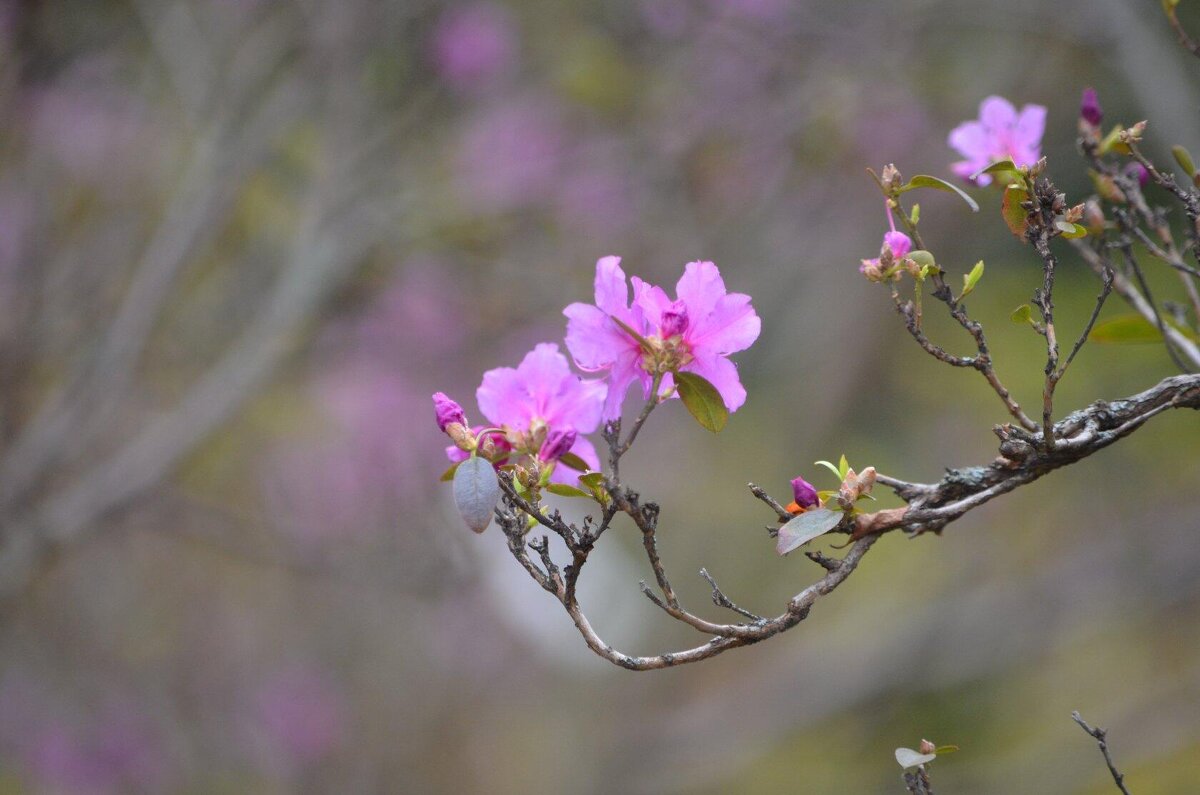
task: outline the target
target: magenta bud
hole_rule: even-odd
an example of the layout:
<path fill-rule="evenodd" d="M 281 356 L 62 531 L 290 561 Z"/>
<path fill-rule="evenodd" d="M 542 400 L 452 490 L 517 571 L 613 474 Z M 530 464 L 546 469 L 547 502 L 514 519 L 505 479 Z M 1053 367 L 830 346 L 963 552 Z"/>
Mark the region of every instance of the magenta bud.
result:
<path fill-rule="evenodd" d="M 664 339 L 682 335 L 688 328 L 689 320 L 686 306 L 683 301 L 677 300 L 667 309 L 661 315 L 660 331 Z"/>
<path fill-rule="evenodd" d="M 1149 179 L 1149 172 L 1141 163 L 1135 162 L 1131 162 L 1124 168 L 1127 175 L 1136 177 L 1140 187 L 1145 187 Z"/>
<path fill-rule="evenodd" d="M 912 249 L 914 243 L 906 234 L 896 231 L 891 231 L 884 234 L 884 246 L 890 250 L 894 258 L 900 259 L 907 255 Z"/>
<path fill-rule="evenodd" d="M 549 432 L 539 452 L 538 457 L 545 462 L 555 461 L 560 458 L 574 446 L 578 435 L 575 429 L 563 430 L 553 430 Z"/>
<path fill-rule="evenodd" d="M 797 477 L 791 481 L 794 499 L 797 505 L 806 510 L 818 504 L 819 500 L 816 489 L 809 483 L 801 477 Z"/>
<path fill-rule="evenodd" d="M 434 403 L 437 423 L 441 432 L 446 432 L 449 425 L 453 423 L 457 423 L 463 426 L 467 425 L 465 414 L 461 406 L 442 392 L 436 392 L 432 397 Z"/>
<path fill-rule="evenodd" d="M 1092 126 L 1099 127 L 1103 119 L 1103 112 L 1099 102 L 1097 94 L 1094 89 L 1089 87 L 1084 90 L 1082 95 L 1080 113 L 1081 117 Z"/>

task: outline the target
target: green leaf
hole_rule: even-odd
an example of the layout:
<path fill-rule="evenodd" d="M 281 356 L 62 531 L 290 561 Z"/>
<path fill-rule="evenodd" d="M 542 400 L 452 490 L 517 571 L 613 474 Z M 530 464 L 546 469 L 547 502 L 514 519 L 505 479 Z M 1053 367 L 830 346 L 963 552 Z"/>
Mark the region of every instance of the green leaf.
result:
<path fill-rule="evenodd" d="M 936 758 L 936 754 L 922 754 L 912 749 L 904 748 L 896 748 L 895 753 L 896 761 L 905 769 L 922 765 L 932 761 Z"/>
<path fill-rule="evenodd" d="M 961 749 L 956 745 L 943 745 L 935 747 L 934 753 L 938 755 L 942 755 L 956 752 Z"/>
<path fill-rule="evenodd" d="M 1028 199 L 1028 193 L 1026 189 L 1018 185 L 1013 184 L 1006 187 L 1002 201 L 1002 216 L 1010 231 L 1019 239 L 1024 240 L 1027 223 L 1027 211 L 1020 204 Z"/>
<path fill-rule="evenodd" d="M 984 174 L 996 174 L 1002 172 L 1014 172 L 1018 171 L 1018 166 L 1009 158 L 992 163 L 983 169 L 971 175 L 970 179 L 974 180 Z"/>
<path fill-rule="evenodd" d="M 909 252 L 903 259 L 909 259 L 916 263 L 921 269 L 936 272 L 941 270 L 936 263 L 934 256 L 929 251 L 919 249 Z"/>
<path fill-rule="evenodd" d="M 840 523 L 844 514 L 824 508 L 815 508 L 793 517 L 778 529 L 776 552 L 781 556 L 785 555 L 811 540 L 832 530 Z"/>
<path fill-rule="evenodd" d="M 920 204 L 914 203 L 910 213 L 910 224 L 915 227 L 919 223 L 920 215 Z"/>
<path fill-rule="evenodd" d="M 1129 146 L 1121 142 L 1120 138 L 1121 134 L 1125 128 L 1123 124 L 1117 124 L 1105 138 L 1100 142 L 1099 149 L 1099 154 L 1106 154 L 1111 151 L 1113 151 L 1123 154 L 1130 154 Z"/>
<path fill-rule="evenodd" d="M 558 483 L 551 483 L 545 486 L 545 490 L 554 495 L 573 498 L 585 498 L 589 499 L 593 496 L 589 493 L 569 485 Z"/>
<path fill-rule="evenodd" d="M 604 474 L 600 472 L 591 472 L 578 477 L 579 482 L 591 489 L 601 488 L 604 483 Z"/>
<path fill-rule="evenodd" d="M 1107 344 L 1137 344 L 1162 342 L 1163 337 L 1156 325 L 1139 314 L 1130 314 L 1116 317 L 1097 323 L 1093 328 L 1089 336 L 1090 341 Z"/>
<path fill-rule="evenodd" d="M 942 179 L 928 175 L 915 175 L 907 183 L 899 188 L 900 193 L 919 188 L 930 188 L 956 194 L 966 202 L 973 212 L 979 212 L 979 207 L 973 198 L 956 186 Z"/>
<path fill-rule="evenodd" d="M 1175 10 L 1174 12 L 1175 7 L 1179 4 L 1180 0 L 1162 0 L 1162 5 L 1165 12 L 1169 15 L 1174 16 Z"/>
<path fill-rule="evenodd" d="M 495 506 L 500 497 L 501 489 L 494 469 L 490 462 L 478 456 L 472 456 L 459 465 L 453 477 L 453 494 L 456 506 L 462 518 L 471 529 L 477 533 L 482 533 L 490 524 Z"/>
<path fill-rule="evenodd" d="M 570 468 L 582 472 L 587 472 L 590 468 L 588 464 L 581 458 L 573 453 L 567 452 L 562 455 L 559 459 L 560 462 Z"/>
<path fill-rule="evenodd" d="M 456 471 L 462 462 L 455 462 L 446 470 L 442 474 L 439 478 L 440 482 L 449 482 L 453 480 Z"/>
<path fill-rule="evenodd" d="M 1030 304 L 1023 304 L 1015 309 L 1010 316 L 1011 321 L 1018 324 L 1027 323 L 1032 323 L 1032 310 Z"/>
<path fill-rule="evenodd" d="M 839 480 L 844 479 L 844 476 L 836 465 L 828 461 L 820 460 L 813 463 L 818 466 L 823 466 L 829 469 Z"/>
<path fill-rule="evenodd" d="M 963 279 L 963 289 L 958 300 L 961 300 L 971 293 L 981 278 L 984 272 L 984 263 L 981 259 L 968 274 L 964 274 Z"/>
<path fill-rule="evenodd" d="M 701 376 L 688 372 L 674 372 L 674 380 L 679 396 L 688 410 L 701 426 L 715 433 L 720 432 L 724 427 L 728 419 L 728 412 L 721 396 L 714 386 Z"/>
<path fill-rule="evenodd" d="M 1190 176 L 1194 176 L 1197 171 L 1194 160 L 1188 150 L 1182 146 L 1176 145 L 1171 150 L 1176 161 L 1185 172 Z"/>
<path fill-rule="evenodd" d="M 849 470 L 849 465 L 846 457 L 843 453 L 840 457 L 838 466 L 839 476 L 844 480 Z"/>
<path fill-rule="evenodd" d="M 1055 225 L 1065 239 L 1072 239 L 1082 237 L 1087 235 L 1087 229 L 1081 225 L 1059 219 L 1055 221 Z"/>

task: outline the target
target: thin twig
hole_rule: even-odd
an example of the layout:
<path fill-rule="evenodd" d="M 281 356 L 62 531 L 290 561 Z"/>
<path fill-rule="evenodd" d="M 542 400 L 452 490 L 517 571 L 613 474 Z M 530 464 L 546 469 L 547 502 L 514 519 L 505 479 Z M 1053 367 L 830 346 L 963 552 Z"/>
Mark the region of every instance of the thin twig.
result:
<path fill-rule="evenodd" d="M 1131 795 L 1124 783 L 1124 775 L 1118 771 L 1109 752 L 1106 740 L 1107 731 L 1098 727 L 1093 728 L 1086 723 L 1078 711 L 1073 711 L 1071 717 L 1082 729 L 1096 740 L 1110 772 L 1117 786 L 1124 795 Z"/>

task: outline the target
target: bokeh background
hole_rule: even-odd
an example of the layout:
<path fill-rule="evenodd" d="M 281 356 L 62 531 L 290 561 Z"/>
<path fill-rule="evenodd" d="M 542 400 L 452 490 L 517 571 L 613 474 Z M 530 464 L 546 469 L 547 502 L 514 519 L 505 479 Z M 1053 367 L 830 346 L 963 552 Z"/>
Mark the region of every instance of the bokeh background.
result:
<path fill-rule="evenodd" d="M 629 272 L 671 285 L 688 259 L 715 259 L 732 289 L 752 294 L 765 331 L 738 361 L 751 398 L 718 438 L 699 430 L 677 404 L 656 415 L 628 462 L 627 479 L 664 506 L 661 543 L 682 599 L 704 612 L 708 589 L 692 572 L 705 565 L 740 604 L 770 614 L 819 573 L 803 558 L 777 559 L 763 528 L 772 517 L 744 491 L 750 479 L 782 496 L 797 473 L 830 487 L 812 461 L 839 456 L 912 481 L 990 459 L 1003 410 L 980 378 L 936 364 L 909 341 L 885 294 L 858 276 L 858 259 L 877 255 L 885 215 L 865 166 L 949 176 L 946 133 L 993 93 L 1050 107 L 1045 146 L 1056 180 L 1075 198 L 1091 190 L 1073 145 L 1079 90 L 1095 85 L 1112 122 L 1150 118 L 1152 155 L 1179 141 L 1200 148 L 1200 64 L 1176 47 L 1155 0 L 791 2 L 787 0 L 337 0 L 6 0 L 0 21 L 0 792 L 890 793 L 903 791 L 892 750 L 927 738 L 964 749 L 934 766 L 938 792 L 1102 793 L 1113 789 L 1094 744 L 1068 718 L 1073 709 L 1110 730 L 1115 754 L 1138 794 L 1196 792 L 1200 776 L 1200 431 L 1196 416 L 1165 415 L 1119 446 L 975 512 L 938 537 L 885 539 L 853 579 L 791 634 L 685 669 L 632 675 L 589 654 L 565 615 L 514 565 L 495 530 L 477 538 L 454 518 L 429 394 L 444 389 L 468 406 L 484 369 L 515 364 L 536 341 L 561 341 L 565 303 L 589 299 L 595 259 L 620 253 Z M 1041 339 L 1006 319 L 1040 281 L 1040 269 L 1001 224 L 990 193 L 979 216 L 946 194 L 920 195 L 926 239 L 955 278 L 982 257 L 988 268 L 971 307 L 991 333 L 1000 374 L 1026 404 L 1040 394 Z M 593 557 L 581 594 L 601 634 L 631 652 L 654 652 L 698 642 L 642 598 L 636 582 L 649 574 L 634 534 L 617 528 Z M 1160 347 L 1086 348 L 1060 388 L 1063 409 L 1140 390 L 1171 370 Z M 1095 280 L 1068 254 L 1059 277 L 1059 323 L 1077 329 L 1090 310 Z M 959 330 L 931 316 L 930 331 L 951 350 L 969 350 Z M 1158 274 L 1163 297 L 1178 284 Z"/>

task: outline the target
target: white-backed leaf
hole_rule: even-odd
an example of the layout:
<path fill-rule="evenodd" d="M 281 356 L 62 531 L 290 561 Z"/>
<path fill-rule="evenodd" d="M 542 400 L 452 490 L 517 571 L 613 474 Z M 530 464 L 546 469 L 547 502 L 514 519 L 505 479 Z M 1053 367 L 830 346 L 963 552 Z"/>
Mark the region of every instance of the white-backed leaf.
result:
<path fill-rule="evenodd" d="M 460 464 L 454 474 L 453 483 L 453 493 L 456 506 L 465 523 L 477 533 L 482 533 L 491 521 L 496 503 L 499 499 L 501 491 L 497 476 L 490 462 L 478 456 L 473 456 Z"/>
<path fill-rule="evenodd" d="M 907 769 L 928 763 L 936 759 L 936 754 L 922 754 L 912 749 L 906 748 L 899 748 L 895 749 L 895 759 L 903 768 Z"/>
<path fill-rule="evenodd" d="M 793 517 L 778 529 L 776 552 L 780 555 L 785 555 L 811 540 L 830 531 L 838 525 L 844 514 L 824 508 L 815 508 Z"/>

